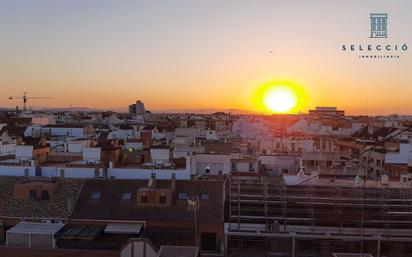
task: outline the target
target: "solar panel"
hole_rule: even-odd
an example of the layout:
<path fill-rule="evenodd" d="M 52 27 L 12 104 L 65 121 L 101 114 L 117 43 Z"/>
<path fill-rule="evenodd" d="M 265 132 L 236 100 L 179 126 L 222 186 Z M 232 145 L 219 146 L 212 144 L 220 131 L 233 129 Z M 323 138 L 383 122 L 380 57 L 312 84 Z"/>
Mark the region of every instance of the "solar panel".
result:
<path fill-rule="evenodd" d="M 101 194 L 101 192 L 93 192 L 91 196 L 91 200 L 100 200 Z"/>

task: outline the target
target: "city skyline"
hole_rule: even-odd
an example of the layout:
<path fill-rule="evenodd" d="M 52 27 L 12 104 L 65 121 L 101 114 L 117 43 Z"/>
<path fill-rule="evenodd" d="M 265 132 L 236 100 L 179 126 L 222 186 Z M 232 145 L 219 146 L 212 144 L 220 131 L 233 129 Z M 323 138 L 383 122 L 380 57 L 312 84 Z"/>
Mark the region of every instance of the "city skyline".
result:
<path fill-rule="evenodd" d="M 149 110 L 237 109 L 258 112 L 262 111 L 252 100 L 254 92 L 263 84 L 275 80 L 289 81 L 300 86 L 307 94 L 307 101 L 300 111 L 306 112 L 318 106 L 336 106 L 351 115 L 362 114 L 412 114 L 412 102 L 408 99 L 411 92 L 411 75 L 408 68 L 412 65 L 409 50 L 401 53 L 401 58 L 394 60 L 363 60 L 358 58 L 356 53 L 342 51 L 342 45 L 359 44 L 365 45 L 376 42 L 400 46 L 412 42 L 412 35 L 407 31 L 408 11 L 412 5 L 409 1 L 364 1 L 346 3 L 331 1 L 280 2 L 274 1 L 242 1 L 230 2 L 208 1 L 204 2 L 188 1 L 155 3 L 148 1 L 124 1 L 120 3 L 113 1 L 92 1 L 84 2 L 62 1 L 0 1 L 0 32 L 5 36 L 0 52 L 1 96 L 0 107 L 21 106 L 21 102 L 8 100 L 8 96 L 21 95 L 25 90 L 32 96 L 48 96 L 54 99 L 29 102 L 29 106 L 44 106 L 66 108 L 73 106 L 107 109 L 125 108 L 138 99 L 144 101 Z M 369 15 L 374 12 L 388 12 L 388 39 L 369 39 L 370 32 Z"/>
<path fill-rule="evenodd" d="M 412 34 L 409 29 L 412 0 L 225 0 L 0 0 L 0 173 L 0 256 L 131 257 L 255 257 L 262 256 L 315 257 L 412 257 L 412 80 Z"/>

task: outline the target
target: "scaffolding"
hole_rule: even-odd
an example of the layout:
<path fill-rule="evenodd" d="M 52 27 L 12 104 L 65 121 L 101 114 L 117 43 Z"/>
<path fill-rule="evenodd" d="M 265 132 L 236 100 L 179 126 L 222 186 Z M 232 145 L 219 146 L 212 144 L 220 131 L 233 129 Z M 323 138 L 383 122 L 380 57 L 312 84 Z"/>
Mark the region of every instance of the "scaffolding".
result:
<path fill-rule="evenodd" d="M 240 252 L 250 249 L 255 249 L 265 253 L 261 256 L 288 256 L 292 257 L 315 256 L 332 256 L 332 253 L 357 253 L 362 252 L 371 254 L 376 257 L 391 256 L 402 256 L 402 253 L 412 252 L 411 244 L 412 240 L 412 194 L 410 188 L 366 187 L 347 186 L 321 185 L 313 185 L 285 186 L 282 177 L 269 178 L 257 177 L 246 178 L 231 176 L 228 181 L 228 195 L 229 214 L 225 228 L 226 256 L 238 256 Z M 391 247 L 396 242 L 397 247 Z"/>

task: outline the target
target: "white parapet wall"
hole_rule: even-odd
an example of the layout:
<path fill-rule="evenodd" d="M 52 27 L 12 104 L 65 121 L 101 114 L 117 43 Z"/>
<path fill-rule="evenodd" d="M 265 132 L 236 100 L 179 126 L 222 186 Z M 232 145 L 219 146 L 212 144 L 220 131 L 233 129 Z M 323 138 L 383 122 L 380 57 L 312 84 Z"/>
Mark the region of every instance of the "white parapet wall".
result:
<path fill-rule="evenodd" d="M 56 167 L 42 167 L 41 170 L 41 176 L 46 177 L 55 177 L 74 178 L 95 178 L 96 176 L 95 168 L 70 167 L 58 167 L 54 166 Z M 103 175 L 103 168 L 99 169 L 98 177 L 104 176 Z"/>
<path fill-rule="evenodd" d="M 155 169 L 133 168 L 109 168 L 107 172 L 107 177 L 115 179 L 149 179 L 152 173 L 156 173 L 156 178 L 161 179 L 170 179 L 174 173 L 178 180 L 191 180 L 190 169 Z M 90 167 L 62 167 L 50 166 L 48 167 L 41 167 L 40 171 L 37 175 L 43 177 L 53 177 L 76 178 L 81 178 L 85 179 L 89 178 L 104 177 L 104 169 L 99 167 L 97 175 L 95 168 Z M 28 176 L 32 177 L 36 176 L 36 171 L 36 167 L 22 166 L 0 166 L 0 176 Z"/>
<path fill-rule="evenodd" d="M 31 176 L 35 176 L 35 167 L 23 166 L 0 166 L 0 176 L 24 176 L 26 175 Z"/>
<path fill-rule="evenodd" d="M 190 170 L 186 169 L 153 169 L 131 168 L 114 168 L 108 170 L 108 176 L 117 179 L 149 179 L 152 173 L 156 174 L 156 179 L 171 179 L 173 172 L 176 176 L 176 179 L 181 180 L 190 180 L 191 178 L 190 174 Z"/>

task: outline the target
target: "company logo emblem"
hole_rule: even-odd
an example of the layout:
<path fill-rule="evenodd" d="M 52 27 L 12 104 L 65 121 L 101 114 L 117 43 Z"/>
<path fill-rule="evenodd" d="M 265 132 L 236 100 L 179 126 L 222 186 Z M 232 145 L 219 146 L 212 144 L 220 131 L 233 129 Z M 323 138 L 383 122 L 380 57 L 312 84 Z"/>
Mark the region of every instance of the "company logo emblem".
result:
<path fill-rule="evenodd" d="M 406 42 L 391 42 L 385 38 L 388 38 L 387 25 L 388 13 L 370 13 L 370 29 L 371 33 L 368 42 L 363 44 L 361 43 L 351 42 L 342 44 L 342 51 L 355 53 L 360 59 L 398 59 L 408 50 L 408 46 Z M 373 40 L 377 38 L 383 39 L 387 40 Z M 365 21 L 365 29 L 367 28 L 367 24 Z"/>
<path fill-rule="evenodd" d="M 370 37 L 373 38 L 387 38 L 387 19 L 388 15 L 385 13 L 372 13 L 370 14 L 371 24 L 371 33 Z"/>

